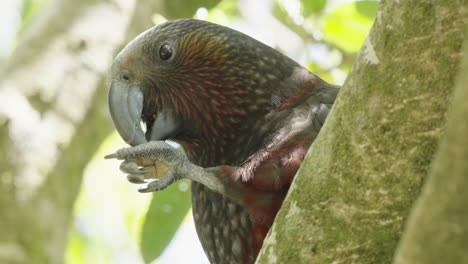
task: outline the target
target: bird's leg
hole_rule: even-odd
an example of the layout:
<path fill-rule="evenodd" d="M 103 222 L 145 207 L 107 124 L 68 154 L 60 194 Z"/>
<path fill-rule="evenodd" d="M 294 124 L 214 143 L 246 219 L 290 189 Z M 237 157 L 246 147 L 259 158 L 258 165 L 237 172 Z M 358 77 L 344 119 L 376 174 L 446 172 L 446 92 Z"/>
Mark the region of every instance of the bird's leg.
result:
<path fill-rule="evenodd" d="M 232 187 L 233 184 L 241 188 L 240 183 L 235 183 L 226 175 L 220 169 L 212 168 L 205 169 L 190 162 L 186 156 L 182 154 L 179 150 L 162 141 L 153 141 L 132 147 L 119 149 L 114 153 L 106 156 L 105 158 L 110 159 L 114 158 L 119 160 L 123 160 L 120 167 L 121 171 L 129 175 L 127 177 L 130 182 L 140 184 L 148 184 L 145 188 L 139 189 L 140 192 L 153 192 L 162 190 L 178 180 L 185 178 L 198 182 L 217 192 L 230 196 L 235 199 L 240 195 L 238 189 Z M 230 188 L 226 188 L 228 183 Z"/>
<path fill-rule="evenodd" d="M 287 189 L 282 188 L 291 181 L 310 144 L 309 142 L 303 146 L 296 146 L 290 154 L 286 156 L 268 153 L 258 158 L 263 162 L 257 163 L 255 158 L 244 166 L 227 166 L 223 165 L 215 167 L 203 168 L 192 163 L 177 149 L 162 141 L 152 141 L 133 147 L 118 149 L 115 153 L 105 156 L 109 159 L 113 158 L 123 160 L 120 169 L 129 176 L 126 176 L 130 182 L 140 184 L 148 184 L 143 188 L 139 189 L 140 192 L 154 192 L 162 190 L 181 179 L 188 179 L 199 183 L 214 191 L 235 201 L 246 208 L 253 220 L 259 223 L 272 221 L 280 207 Z M 288 164 L 283 167 L 279 166 L 287 156 Z"/>

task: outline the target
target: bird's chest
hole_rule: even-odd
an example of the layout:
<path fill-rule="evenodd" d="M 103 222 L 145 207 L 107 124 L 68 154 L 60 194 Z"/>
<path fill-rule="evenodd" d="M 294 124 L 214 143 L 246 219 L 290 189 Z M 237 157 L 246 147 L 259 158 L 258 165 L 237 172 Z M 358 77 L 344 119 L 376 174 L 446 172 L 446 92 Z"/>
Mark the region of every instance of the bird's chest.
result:
<path fill-rule="evenodd" d="M 197 232 L 204 250 L 211 263 L 231 263 L 235 264 L 248 263 L 253 263 L 258 252 L 254 250 L 251 239 L 252 225 L 250 218 L 244 207 L 224 196 L 210 190 L 206 187 L 193 181 L 192 186 L 192 197 L 193 215 Z"/>
<path fill-rule="evenodd" d="M 237 180 L 244 182 L 243 198 L 241 202 L 232 200 L 220 194 L 216 193 L 197 183 L 192 183 L 192 193 L 193 213 L 198 234 L 204 249 L 207 255 L 212 263 L 253 263 L 263 243 L 264 238 L 269 230 L 289 188 L 291 182 L 310 145 L 310 141 L 306 141 L 274 151 L 264 153 L 247 161 L 239 167 L 222 166 L 226 173 Z"/>

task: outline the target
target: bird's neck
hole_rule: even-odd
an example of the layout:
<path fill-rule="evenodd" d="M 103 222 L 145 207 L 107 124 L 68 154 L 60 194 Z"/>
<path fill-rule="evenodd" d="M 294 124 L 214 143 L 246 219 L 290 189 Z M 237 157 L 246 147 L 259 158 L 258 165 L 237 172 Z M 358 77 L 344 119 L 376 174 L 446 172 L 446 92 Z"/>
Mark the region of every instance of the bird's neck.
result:
<path fill-rule="evenodd" d="M 247 124 L 229 131 L 222 131 L 222 135 L 217 137 L 213 136 L 209 136 L 189 138 L 185 138 L 177 142 L 183 146 L 189 159 L 196 164 L 203 167 L 212 167 L 222 165 L 236 166 L 241 164 L 257 150 L 263 145 L 266 137 L 259 129 L 259 124 L 248 123 Z"/>
<path fill-rule="evenodd" d="M 257 151 L 263 148 L 270 136 L 275 134 L 278 127 L 282 127 L 281 124 L 286 122 L 294 106 L 313 92 L 323 81 L 319 78 L 302 67 L 296 66 L 290 76 L 277 82 L 274 88 L 261 88 L 256 89 L 244 98 L 238 100 L 234 100 L 228 105 L 210 104 L 216 109 L 207 109 L 198 112 L 205 116 L 199 116 L 194 123 L 201 124 L 200 134 L 194 135 L 188 135 L 181 137 L 178 141 L 184 148 L 190 160 L 200 166 L 207 167 L 226 165 L 236 166 L 241 164 Z M 282 90 L 281 94 L 277 89 Z"/>

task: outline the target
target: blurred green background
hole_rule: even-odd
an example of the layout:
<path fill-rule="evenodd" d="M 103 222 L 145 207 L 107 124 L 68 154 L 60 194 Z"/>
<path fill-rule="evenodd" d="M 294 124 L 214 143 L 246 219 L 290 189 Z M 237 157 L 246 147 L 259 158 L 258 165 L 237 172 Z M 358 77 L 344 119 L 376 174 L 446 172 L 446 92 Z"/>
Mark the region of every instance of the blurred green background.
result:
<path fill-rule="evenodd" d="M 186 1 L 180 0 L 150 1 L 120 0 L 110 1 L 2 0 L 0 6 L 0 141 L 4 163 L 0 164 L 0 183 L 7 192 L 11 192 L 16 207 L 2 210 L 5 219 L 13 215 L 39 193 L 47 193 L 49 189 L 41 187 L 54 182 L 53 173 L 62 164 L 73 164 L 71 153 L 78 156 L 77 168 L 66 168 L 77 172 L 75 183 L 78 196 L 71 194 L 67 205 L 72 212 L 70 221 L 64 220 L 66 229 L 65 264 L 92 263 L 208 263 L 196 236 L 190 209 L 190 183 L 181 181 L 162 192 L 151 195 L 138 193 L 134 185 L 129 184 L 118 169 L 119 162 L 104 160 L 103 156 L 125 145 L 108 123 L 93 122 L 93 99 L 98 97 L 96 89 L 106 89 L 105 76 L 112 59 L 125 43 L 146 27 L 176 18 L 189 17 L 206 20 L 231 27 L 247 34 L 281 51 L 327 81 L 338 84 L 343 83 L 377 13 L 378 1 L 326 0 L 261 0 L 257 1 L 239 0 L 204 0 Z M 100 108 L 106 108 L 105 98 L 100 97 L 96 103 Z M 28 259 L 31 252 L 23 251 L 19 256 Z M 94 135 L 92 128 L 107 127 Z M 52 213 L 49 221 L 56 219 Z"/>

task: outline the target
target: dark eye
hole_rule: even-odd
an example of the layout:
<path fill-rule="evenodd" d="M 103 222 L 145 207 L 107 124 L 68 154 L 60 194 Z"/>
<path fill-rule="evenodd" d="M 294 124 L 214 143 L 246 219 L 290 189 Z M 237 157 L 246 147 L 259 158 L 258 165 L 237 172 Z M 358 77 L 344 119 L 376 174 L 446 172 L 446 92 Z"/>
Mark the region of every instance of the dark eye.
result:
<path fill-rule="evenodd" d="M 166 60 L 170 58 L 172 55 L 172 49 L 170 45 L 169 44 L 165 44 L 163 45 L 162 45 L 159 51 L 159 55 L 162 60 Z"/>

